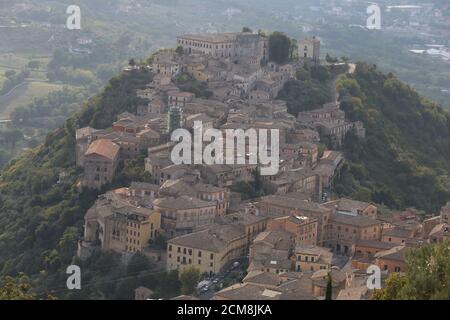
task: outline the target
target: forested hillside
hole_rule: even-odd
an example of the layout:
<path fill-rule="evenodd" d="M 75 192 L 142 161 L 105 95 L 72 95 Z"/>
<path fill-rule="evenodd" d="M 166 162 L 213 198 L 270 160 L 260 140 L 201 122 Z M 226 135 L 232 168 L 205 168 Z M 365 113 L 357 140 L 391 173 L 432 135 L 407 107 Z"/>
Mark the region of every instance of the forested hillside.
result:
<path fill-rule="evenodd" d="M 71 298 L 65 287 L 65 268 L 72 263 L 72 259 L 76 254 L 77 242 L 81 234 L 84 214 L 96 199 L 97 193 L 91 190 L 79 192 L 76 186 L 80 172 L 75 166 L 75 128 L 90 125 L 97 128 L 104 128 L 111 125 L 117 114 L 125 111 L 134 112 L 140 101 L 135 92 L 151 80 L 151 73 L 137 70 L 112 79 L 102 94 L 89 100 L 82 110 L 67 120 L 64 126 L 49 134 L 44 144 L 8 164 L 0 173 L 0 277 L 8 274 L 17 275 L 20 271 L 31 276 L 37 289 L 42 293 L 49 292 L 57 296 Z M 98 252 L 85 262 L 77 261 L 84 271 L 83 278 L 89 285 L 77 294 L 76 298 L 102 298 L 105 291 L 110 293 L 109 298 L 132 298 L 125 295 L 133 291 L 122 289 L 127 285 L 134 286 L 133 282 L 111 281 L 112 278 L 121 279 L 134 272 L 133 281 L 138 281 L 136 269 L 149 269 L 138 260 L 134 270 L 124 270 L 117 255 L 107 252 Z M 116 180 L 118 186 L 124 181 L 144 179 L 143 164 L 132 161 L 125 164 Z M 146 281 L 153 281 L 152 287 L 158 288 L 159 281 L 171 282 L 163 275 L 156 274 L 151 277 L 147 276 Z M 162 292 L 178 287 L 174 276 L 175 286 L 165 286 Z M 60 173 L 65 173 L 65 177 L 60 180 Z"/>
<path fill-rule="evenodd" d="M 412 206 L 431 212 L 436 213 L 443 204 L 450 199 L 450 113 L 421 96 L 412 88 L 398 80 L 393 74 L 383 75 L 375 66 L 359 63 L 354 74 L 342 75 L 337 84 L 342 106 L 350 120 L 362 120 L 367 130 L 366 140 L 359 140 L 353 135 L 348 135 L 344 150 L 349 163 L 337 187 L 339 193 L 352 195 L 362 200 L 370 200 L 396 208 Z"/>

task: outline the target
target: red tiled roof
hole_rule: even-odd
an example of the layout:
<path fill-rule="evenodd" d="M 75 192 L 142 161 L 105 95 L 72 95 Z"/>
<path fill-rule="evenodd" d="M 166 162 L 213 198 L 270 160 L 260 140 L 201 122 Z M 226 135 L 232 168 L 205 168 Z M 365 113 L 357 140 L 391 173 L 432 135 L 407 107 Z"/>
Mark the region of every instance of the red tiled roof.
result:
<path fill-rule="evenodd" d="M 88 149 L 85 154 L 85 156 L 93 155 L 94 154 L 105 157 L 111 160 L 114 160 L 119 152 L 120 148 L 118 145 L 109 140 L 103 139 L 99 139 L 90 144 L 89 148 Z"/>

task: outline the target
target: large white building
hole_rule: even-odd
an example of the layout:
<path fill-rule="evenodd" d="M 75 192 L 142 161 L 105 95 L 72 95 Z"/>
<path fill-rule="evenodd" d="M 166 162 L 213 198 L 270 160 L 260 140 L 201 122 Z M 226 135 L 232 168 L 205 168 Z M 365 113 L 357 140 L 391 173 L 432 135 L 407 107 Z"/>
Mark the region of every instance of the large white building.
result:
<path fill-rule="evenodd" d="M 269 56 L 268 39 L 261 35 L 248 32 L 242 32 L 238 33 L 199 34 L 182 35 L 177 38 L 177 45 L 183 47 L 185 54 L 205 54 L 220 58 L 229 58 L 235 60 L 240 60 L 244 61 L 257 58 L 260 61 L 268 61 Z"/>

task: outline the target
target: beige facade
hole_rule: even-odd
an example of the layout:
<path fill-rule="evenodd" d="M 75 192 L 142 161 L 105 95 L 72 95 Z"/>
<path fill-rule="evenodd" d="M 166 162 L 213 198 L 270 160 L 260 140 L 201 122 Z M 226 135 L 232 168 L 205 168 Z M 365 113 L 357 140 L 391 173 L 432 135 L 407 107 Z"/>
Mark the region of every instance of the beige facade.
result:
<path fill-rule="evenodd" d="M 268 223 L 268 230 L 283 230 L 291 233 L 295 235 L 295 239 L 297 244 L 302 245 L 317 245 L 318 218 L 311 218 L 304 216 L 287 216 L 278 218 L 270 219 Z"/>
<path fill-rule="evenodd" d="M 192 93 L 188 92 L 180 92 L 177 91 L 173 92 L 169 92 L 168 95 L 168 102 L 169 106 L 174 106 L 183 107 L 188 103 L 192 101 L 195 97 L 196 96 Z"/>
<path fill-rule="evenodd" d="M 231 213 L 220 217 L 219 221 L 223 224 L 228 224 L 239 225 L 244 226 L 246 237 L 247 235 L 247 246 L 249 246 L 258 235 L 262 232 L 266 231 L 268 222 L 267 218 L 260 215 L 256 215 L 252 213 L 246 212 L 237 212 Z"/>
<path fill-rule="evenodd" d="M 352 252 L 352 246 L 359 240 L 380 240 L 382 230 L 380 221 L 363 216 L 355 216 L 337 213 L 332 215 L 324 246 L 332 248 L 335 252 L 350 255 Z"/>
<path fill-rule="evenodd" d="M 177 45 L 182 47 L 186 54 L 200 54 L 209 55 L 216 58 L 229 58 L 229 59 L 249 61 L 255 58 L 261 61 L 267 61 L 269 53 L 268 46 L 268 42 L 262 35 L 245 32 L 240 33 L 228 33 L 210 34 L 188 35 L 184 35 L 177 37 Z"/>
<path fill-rule="evenodd" d="M 381 270 L 389 272 L 389 273 L 396 272 L 398 273 L 406 271 L 406 262 L 405 262 L 407 250 L 410 250 L 405 246 L 397 246 L 390 249 L 383 251 L 381 251 L 375 254 L 374 264 L 378 265 Z"/>
<path fill-rule="evenodd" d="M 191 232 L 198 227 L 213 223 L 216 216 L 216 203 L 202 200 L 187 196 L 182 196 L 177 198 L 162 198 L 154 200 L 154 209 L 161 213 L 162 219 L 162 227 L 168 234 L 171 237 L 177 234 Z"/>
<path fill-rule="evenodd" d="M 202 200 L 216 203 L 216 214 L 219 216 L 225 215 L 230 205 L 231 194 L 228 188 L 224 188 L 216 187 L 211 185 L 203 184 L 195 184 L 194 188 L 196 195 L 196 197 Z"/>
<path fill-rule="evenodd" d="M 224 267 L 234 259 L 246 255 L 247 239 L 243 226 L 227 225 L 212 225 L 204 230 L 180 236 L 169 240 L 167 246 L 167 271 L 175 270 L 179 270 L 185 267 L 193 267 L 198 269 L 201 273 L 216 274 L 223 270 Z"/>
<path fill-rule="evenodd" d="M 122 253 L 127 252 L 134 253 L 140 251 L 147 247 L 150 241 L 160 234 L 161 217 L 160 213 L 146 208 L 135 206 L 121 198 L 116 192 L 112 191 L 100 196 L 92 208 L 89 209 L 85 216 L 85 230 L 83 243 L 92 245 L 99 244 L 103 249 L 112 250 Z"/>
<path fill-rule="evenodd" d="M 322 270 L 329 270 L 331 267 L 333 254 L 329 249 L 315 246 L 307 246 L 297 245 L 294 252 L 293 259 L 295 262 L 295 270 L 299 272 L 315 271 Z"/>
<path fill-rule="evenodd" d="M 262 200 L 256 204 L 262 215 L 273 218 L 287 216 L 304 216 L 313 218 L 317 218 L 318 225 L 317 234 L 317 244 L 321 245 L 324 241 L 326 237 L 326 229 L 330 219 L 333 210 L 316 203 L 310 201 L 292 198 L 285 196 L 267 196 L 260 199 Z"/>

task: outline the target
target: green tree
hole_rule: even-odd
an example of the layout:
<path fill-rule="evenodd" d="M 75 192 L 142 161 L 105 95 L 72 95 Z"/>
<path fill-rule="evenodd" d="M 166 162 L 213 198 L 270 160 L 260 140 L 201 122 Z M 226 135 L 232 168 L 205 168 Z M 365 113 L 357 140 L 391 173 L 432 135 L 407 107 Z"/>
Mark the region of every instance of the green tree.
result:
<path fill-rule="evenodd" d="M 187 267 L 180 271 L 179 275 L 179 279 L 181 283 L 181 293 L 187 295 L 193 294 L 200 279 L 200 271 L 194 267 Z"/>
<path fill-rule="evenodd" d="M 244 181 L 238 181 L 231 186 L 231 191 L 235 192 L 240 193 L 242 199 L 245 200 L 257 197 L 258 195 L 252 184 L 249 183 Z"/>
<path fill-rule="evenodd" d="M 14 77 L 16 75 L 16 71 L 14 70 L 7 70 L 6 72 L 5 70 L 4 76 L 9 79 L 10 78 Z"/>
<path fill-rule="evenodd" d="M 277 31 L 272 33 L 269 37 L 269 60 L 281 64 L 288 62 L 291 46 L 291 42 L 290 38 L 283 33 Z"/>
<path fill-rule="evenodd" d="M 33 69 L 39 69 L 40 65 L 41 65 L 40 61 L 36 60 L 32 60 L 27 64 L 28 68 Z"/>
<path fill-rule="evenodd" d="M 290 39 L 289 59 L 291 60 L 298 59 L 298 44 L 296 39 Z"/>
<path fill-rule="evenodd" d="M 58 249 L 59 255 L 62 261 L 66 263 L 69 263 L 72 258 L 75 254 L 77 249 L 77 242 L 79 237 L 78 233 L 78 229 L 75 227 L 69 227 L 67 228 L 66 228 L 61 238 L 58 243 Z"/>
<path fill-rule="evenodd" d="M 251 28 L 247 27 L 243 27 L 242 32 L 248 32 L 252 33 L 253 32 Z"/>
<path fill-rule="evenodd" d="M 23 139 L 23 134 L 20 130 L 16 129 L 9 129 L 2 132 L 1 133 L 1 134 L 3 137 L 6 147 L 10 149 L 10 150 L 14 150 L 18 141 L 22 139 Z"/>
<path fill-rule="evenodd" d="M 28 278 L 27 276 L 21 275 L 18 279 L 9 276 L 5 277 L 0 288 L 0 300 L 33 300 L 37 299 L 37 297 L 33 290 Z"/>
<path fill-rule="evenodd" d="M 255 190 L 257 193 L 261 193 L 262 189 L 263 186 L 261 177 L 260 170 L 261 169 L 257 168 L 256 169 L 252 171 L 252 176 L 253 174 L 254 180 L 253 185 Z"/>
<path fill-rule="evenodd" d="M 147 256 L 139 252 L 136 252 L 132 257 L 129 262 L 127 266 L 127 273 L 130 274 L 137 274 L 143 271 L 147 271 L 151 268 L 151 264 Z"/>
<path fill-rule="evenodd" d="M 99 79 L 103 82 L 106 82 L 114 76 L 117 71 L 116 69 L 118 69 L 116 67 L 110 64 L 101 64 L 97 66 L 96 70 L 96 74 Z"/>
<path fill-rule="evenodd" d="M 450 299 L 450 288 L 448 284 L 450 283 L 450 242 L 445 240 L 442 244 L 426 244 L 416 249 L 412 249 L 407 253 L 406 260 L 406 275 L 401 275 L 397 273 L 392 273 L 387 280 L 384 287 L 374 293 L 373 299 L 380 300 L 392 300 L 396 299 L 419 300 L 446 300 Z"/>
<path fill-rule="evenodd" d="M 10 160 L 12 155 L 8 152 L 0 148 L 0 168 L 1 168 Z"/>
<path fill-rule="evenodd" d="M 177 46 L 176 50 L 175 51 L 178 55 L 182 55 L 184 52 L 184 50 L 182 46 Z"/>
<path fill-rule="evenodd" d="M 330 73 L 326 67 L 322 66 L 318 65 L 320 66 L 315 66 L 311 68 L 310 73 L 312 78 L 319 80 L 321 82 L 325 83 L 330 77 Z"/>
<path fill-rule="evenodd" d="M 156 248 L 161 250 L 165 250 L 167 246 L 167 237 L 161 234 L 158 234 L 151 242 L 151 244 Z"/>
<path fill-rule="evenodd" d="M 332 278 L 331 273 L 328 273 L 327 278 L 327 283 L 325 295 L 325 300 L 332 300 Z"/>
<path fill-rule="evenodd" d="M 320 69 L 302 67 L 297 70 L 297 80 L 294 80 L 287 82 L 279 94 L 277 98 L 287 102 L 288 112 L 297 117 L 298 112 L 315 109 L 332 100 L 330 81 L 326 81 L 329 74 L 326 68 L 318 68 Z"/>
<path fill-rule="evenodd" d="M 372 296 L 372 300 L 389 300 L 400 299 L 402 289 L 403 289 L 406 283 L 406 278 L 398 273 L 392 273 L 386 281 L 384 288 L 379 290 L 375 290 Z"/>
<path fill-rule="evenodd" d="M 326 61 L 329 63 L 334 63 L 338 62 L 338 59 L 336 57 L 332 57 L 328 52 L 326 55 Z"/>

